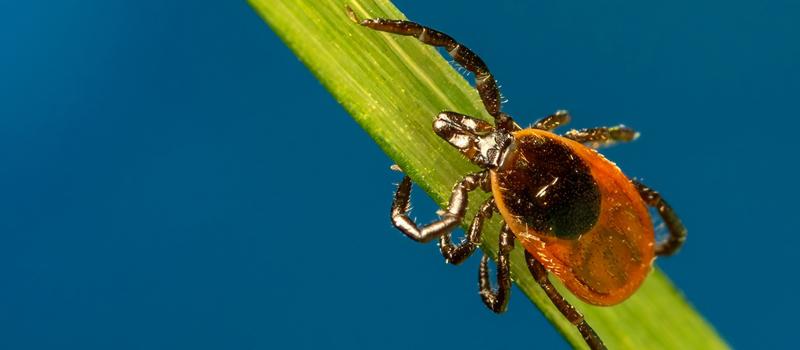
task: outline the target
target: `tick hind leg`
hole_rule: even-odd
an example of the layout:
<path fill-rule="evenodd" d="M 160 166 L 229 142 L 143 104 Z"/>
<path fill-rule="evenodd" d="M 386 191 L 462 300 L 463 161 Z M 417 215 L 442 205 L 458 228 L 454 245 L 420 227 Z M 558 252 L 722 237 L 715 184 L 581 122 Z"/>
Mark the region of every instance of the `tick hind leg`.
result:
<path fill-rule="evenodd" d="M 496 313 L 501 313 L 506 310 L 511 288 L 511 282 L 509 260 L 509 255 L 514 247 L 514 235 L 509 227 L 504 223 L 499 236 L 499 246 L 496 264 L 496 271 L 497 289 L 492 289 L 488 266 L 489 258 L 484 252 L 479 269 L 479 292 L 483 302 L 489 309 Z"/>
<path fill-rule="evenodd" d="M 466 176 L 454 186 L 447 209 L 440 219 L 421 227 L 416 224 L 407 214 L 410 209 L 410 203 L 411 181 L 409 177 L 405 176 L 396 190 L 391 210 L 391 218 L 393 225 L 410 238 L 416 241 L 426 243 L 451 231 L 463 221 L 468 202 L 468 192 L 475 190 L 480 184 L 486 181 L 488 172 L 484 171 Z"/>
<path fill-rule="evenodd" d="M 661 256 L 666 256 L 674 254 L 682 245 L 686 239 L 687 231 L 685 227 L 675 212 L 671 207 L 661 196 L 658 192 L 633 179 L 633 183 L 639 192 L 646 204 L 656 209 L 664 222 L 669 232 L 669 237 L 665 240 L 657 243 L 655 249 L 655 254 Z"/>
<path fill-rule="evenodd" d="M 557 291 L 548 278 L 548 273 L 542 264 L 537 261 L 527 250 L 525 254 L 527 264 L 530 271 L 534 278 L 544 291 L 548 297 L 562 314 L 573 324 L 577 327 L 588 346 L 592 349 L 607 349 L 602 341 L 592 328 L 585 320 L 582 314 L 578 311 Z"/>
<path fill-rule="evenodd" d="M 607 146 L 619 142 L 627 142 L 635 140 L 639 134 L 634 130 L 623 125 L 617 125 L 619 126 L 590 128 L 571 130 L 562 135 L 565 137 L 581 143 L 586 144 L 595 148 L 603 146 Z"/>
<path fill-rule="evenodd" d="M 475 85 L 487 112 L 495 118 L 497 127 L 509 130 L 516 128 L 510 117 L 501 112 L 500 92 L 495 79 L 482 59 L 471 50 L 448 35 L 428 27 L 410 21 L 379 18 L 359 19 L 351 8 L 347 7 L 347 14 L 355 22 L 363 26 L 376 30 L 404 36 L 411 36 L 426 44 L 438 47 L 443 47 L 453 58 L 459 64 L 475 75 Z"/>

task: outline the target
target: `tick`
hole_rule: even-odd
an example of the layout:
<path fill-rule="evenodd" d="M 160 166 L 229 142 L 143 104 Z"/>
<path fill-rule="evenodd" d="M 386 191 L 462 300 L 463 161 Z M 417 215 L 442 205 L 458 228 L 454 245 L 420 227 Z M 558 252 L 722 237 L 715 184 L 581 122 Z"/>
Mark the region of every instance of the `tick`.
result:
<path fill-rule="evenodd" d="M 483 254 L 479 269 L 479 294 L 487 307 L 498 314 L 506 310 L 510 288 L 509 255 L 517 240 L 524 248 L 527 265 L 532 275 L 561 313 L 577 327 L 591 349 L 605 349 L 604 344 L 580 313 L 560 295 L 548 279 L 548 273 L 555 275 L 574 295 L 590 304 L 607 306 L 619 303 L 634 293 L 647 276 L 655 257 L 674 254 L 685 240 L 686 230 L 674 211 L 658 193 L 640 182 L 627 178 L 618 167 L 596 151 L 596 147 L 635 139 L 638 133 L 624 126 L 572 130 L 560 135 L 552 131 L 570 120 L 568 112 L 559 111 L 538 121 L 531 128 L 521 129 L 501 108 L 499 89 L 486 64 L 475 53 L 446 34 L 413 22 L 378 18 L 360 20 L 348 6 L 347 13 L 354 22 L 371 29 L 415 38 L 425 44 L 445 48 L 455 61 L 474 74 L 476 88 L 487 112 L 494 117 L 494 124 L 452 111 L 443 111 L 433 120 L 433 131 L 483 170 L 466 176 L 454 185 L 447 207 L 438 220 L 423 226 L 417 225 L 408 215 L 412 180 L 406 175 L 396 190 L 391 209 L 392 224 L 410 238 L 421 243 L 438 239 L 442 256 L 451 263 L 459 264 L 472 254 L 481 242 L 483 223 L 497 212 L 502 218 L 496 269 L 497 289 L 491 287 L 487 255 Z M 483 203 L 472 220 L 463 242 L 455 244 L 449 234 L 464 221 L 468 200 L 468 193 L 478 189 L 489 192 L 493 195 Z M 665 240 L 657 242 L 647 206 L 655 207 L 670 233 Z"/>

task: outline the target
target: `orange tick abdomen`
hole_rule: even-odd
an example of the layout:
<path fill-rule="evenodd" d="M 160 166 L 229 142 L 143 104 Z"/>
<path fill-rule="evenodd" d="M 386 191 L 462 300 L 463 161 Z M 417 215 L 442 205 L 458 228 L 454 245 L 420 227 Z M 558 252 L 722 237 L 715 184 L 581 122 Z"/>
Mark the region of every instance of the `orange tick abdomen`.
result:
<path fill-rule="evenodd" d="M 586 302 L 597 305 L 613 305 L 626 299 L 639 287 L 649 272 L 654 255 L 655 236 L 648 211 L 636 188 L 617 166 L 592 149 L 576 142 L 543 130 L 525 129 L 513 133 L 516 145 L 509 153 L 501 166 L 491 172 L 492 191 L 499 211 L 522 245 L 541 263 L 561 280 L 571 292 Z"/>

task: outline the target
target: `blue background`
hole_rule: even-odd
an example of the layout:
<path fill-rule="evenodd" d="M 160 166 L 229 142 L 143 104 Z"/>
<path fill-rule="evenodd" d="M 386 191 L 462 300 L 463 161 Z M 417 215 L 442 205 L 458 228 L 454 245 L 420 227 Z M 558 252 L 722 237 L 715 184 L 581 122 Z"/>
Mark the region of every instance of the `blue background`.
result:
<path fill-rule="evenodd" d="M 507 315 L 495 316 L 482 306 L 475 288 L 477 257 L 456 268 L 444 264 L 435 246 L 414 244 L 389 226 L 387 214 L 396 174 L 388 170 L 389 160 L 244 1 L 61 1 L 45 2 L 6 1 L 0 4 L 0 336 L 1 349 L 346 348 L 566 348 L 566 344 L 533 306 L 515 290 Z M 797 287 L 797 142 L 800 41 L 798 2 L 790 1 L 548 1 L 460 1 L 456 4 L 422 5 L 421 1 L 397 0 L 409 17 L 447 32 L 471 46 L 489 63 L 510 101 L 504 107 L 524 125 L 561 107 L 573 112 L 573 128 L 625 123 L 643 133 L 637 142 L 604 151 L 626 171 L 661 191 L 680 213 L 691 234 L 679 256 L 657 261 L 732 346 L 772 348 L 793 346 Z M 433 205 L 418 194 L 415 209 L 421 221 L 433 218 Z"/>

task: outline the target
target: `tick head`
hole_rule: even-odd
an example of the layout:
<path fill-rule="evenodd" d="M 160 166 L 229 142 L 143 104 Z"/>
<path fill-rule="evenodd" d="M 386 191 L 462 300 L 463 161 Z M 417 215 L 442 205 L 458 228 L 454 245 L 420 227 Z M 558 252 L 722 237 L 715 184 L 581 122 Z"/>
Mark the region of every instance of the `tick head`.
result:
<path fill-rule="evenodd" d="M 488 122 L 453 112 L 444 111 L 439 114 L 433 123 L 433 128 L 436 134 L 456 148 L 471 161 L 482 168 L 497 168 L 513 143 L 513 136 L 506 132 L 496 129 Z"/>

